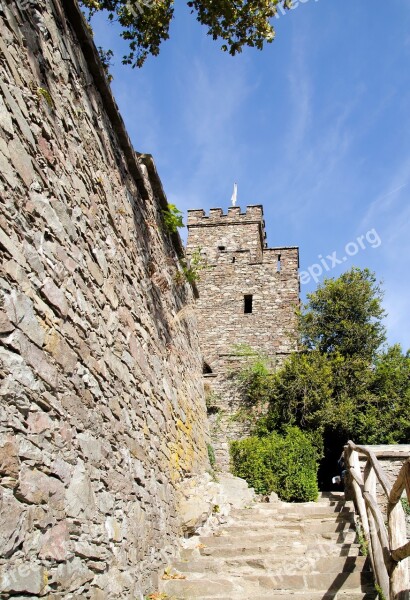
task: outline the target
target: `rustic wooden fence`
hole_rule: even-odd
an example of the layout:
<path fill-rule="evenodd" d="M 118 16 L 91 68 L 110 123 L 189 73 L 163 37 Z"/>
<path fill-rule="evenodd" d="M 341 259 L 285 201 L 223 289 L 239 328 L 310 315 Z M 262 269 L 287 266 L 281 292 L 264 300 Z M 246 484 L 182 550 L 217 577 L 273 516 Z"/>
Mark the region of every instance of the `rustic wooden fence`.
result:
<path fill-rule="evenodd" d="M 370 558 L 377 583 L 387 600 L 409 600 L 409 571 L 405 559 L 410 556 L 410 541 L 407 540 L 405 512 L 400 501 L 402 494 L 405 488 L 408 500 L 410 504 L 410 457 L 405 461 L 393 486 L 383 469 L 375 453 L 365 446 L 359 446 L 349 441 L 345 447 L 345 464 L 350 477 L 350 483 L 353 489 L 355 504 L 361 520 L 364 535 L 368 545 Z M 387 501 L 387 517 L 384 516 L 377 499 L 376 489 L 378 481 Z M 360 464 L 359 455 L 365 458 L 363 472 Z"/>

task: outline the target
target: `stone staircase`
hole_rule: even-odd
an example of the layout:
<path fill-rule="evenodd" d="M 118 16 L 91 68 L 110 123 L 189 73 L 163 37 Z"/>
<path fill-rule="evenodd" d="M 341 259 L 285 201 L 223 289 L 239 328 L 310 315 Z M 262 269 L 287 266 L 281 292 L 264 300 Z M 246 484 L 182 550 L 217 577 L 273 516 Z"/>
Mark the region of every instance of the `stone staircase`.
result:
<path fill-rule="evenodd" d="M 160 592 L 173 599 L 200 600 L 216 599 L 228 600 L 369 600 L 377 598 L 374 588 L 373 579 L 367 559 L 361 556 L 355 530 L 353 506 L 344 501 L 343 494 L 321 494 L 318 502 L 301 504 L 275 503 L 258 503 L 247 509 L 237 509 L 232 512 L 228 524 L 217 529 L 212 536 L 199 537 L 195 548 L 182 551 L 180 560 L 165 572 L 164 579 L 160 579 Z"/>

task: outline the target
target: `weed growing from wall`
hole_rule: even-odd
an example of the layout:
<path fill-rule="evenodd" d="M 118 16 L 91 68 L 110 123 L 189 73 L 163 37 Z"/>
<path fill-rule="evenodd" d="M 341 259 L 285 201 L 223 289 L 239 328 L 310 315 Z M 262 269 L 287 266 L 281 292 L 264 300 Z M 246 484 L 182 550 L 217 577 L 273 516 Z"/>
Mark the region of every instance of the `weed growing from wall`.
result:
<path fill-rule="evenodd" d="M 212 445 L 208 443 L 207 446 L 208 456 L 211 468 L 214 469 L 216 463 L 216 459 L 214 449 Z"/>
<path fill-rule="evenodd" d="M 164 224 L 164 228 L 169 234 L 173 234 L 177 233 L 178 229 L 184 227 L 182 212 L 173 204 L 168 204 L 167 209 L 162 211 L 163 222 Z"/>
<path fill-rule="evenodd" d="M 201 271 L 207 268 L 206 262 L 201 252 L 201 248 L 197 248 L 187 259 L 183 258 L 179 262 L 182 271 L 178 271 L 175 278 L 177 284 L 182 284 L 186 282 L 190 283 L 191 285 L 196 283 L 200 279 L 200 275 Z"/>

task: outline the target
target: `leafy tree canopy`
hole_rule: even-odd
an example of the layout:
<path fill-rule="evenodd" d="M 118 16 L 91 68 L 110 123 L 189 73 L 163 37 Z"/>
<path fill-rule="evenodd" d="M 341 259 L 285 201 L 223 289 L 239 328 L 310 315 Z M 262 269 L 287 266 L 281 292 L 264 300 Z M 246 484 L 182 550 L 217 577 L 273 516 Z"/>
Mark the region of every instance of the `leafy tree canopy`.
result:
<path fill-rule="evenodd" d="M 271 43 L 276 36 L 271 21 L 280 8 L 290 8 L 291 0 L 204 0 L 189 0 L 187 4 L 200 23 L 206 26 L 208 33 L 213 39 L 222 41 L 222 50 L 228 52 L 233 56 L 241 52 L 244 46 L 253 47 L 261 50 L 265 43 Z M 121 36 L 129 43 L 129 53 L 123 57 L 123 63 L 137 67 L 141 67 L 149 54 L 158 55 L 162 41 L 169 39 L 169 27 L 174 15 L 174 0 L 80 0 L 80 2 L 89 12 L 90 18 L 98 11 L 107 11 L 109 20 L 118 22 L 122 28 Z"/>
<path fill-rule="evenodd" d="M 299 323 L 302 344 L 300 352 L 293 353 L 277 373 L 273 373 L 265 366 L 261 369 L 260 360 L 255 358 L 238 374 L 238 382 L 246 388 L 245 401 L 269 407 L 264 416 L 257 421 L 255 431 L 260 435 L 282 430 L 287 425 L 297 426 L 306 431 L 320 431 L 328 436 L 333 432 L 346 440 L 350 437 L 358 443 L 401 443 L 410 440 L 410 353 L 404 354 L 398 345 L 380 349 L 386 335 L 382 320 L 384 313 L 381 304 L 382 292 L 373 273 L 366 269 L 362 270 L 354 268 L 337 279 L 329 279 L 308 297 L 308 301 L 301 311 Z"/>
<path fill-rule="evenodd" d="M 342 357 L 351 357 L 355 356 L 371 359 L 375 356 L 376 351 L 385 340 L 385 328 L 381 321 L 385 314 L 381 304 L 383 294 L 374 274 L 367 269 L 353 268 L 336 279 L 328 279 L 313 293 L 308 295 L 308 302 L 304 306 L 300 315 L 300 331 L 302 344 L 309 349 L 316 349 L 322 353 L 338 352 Z"/>
<path fill-rule="evenodd" d="M 385 339 L 385 330 L 381 320 L 384 315 L 381 303 L 382 292 L 373 272 L 354 268 L 336 279 L 329 279 L 309 296 L 299 315 L 300 350 L 292 354 L 279 371 L 274 372 L 268 359 L 248 352 L 248 362 L 236 376 L 244 398 L 244 406 L 257 407 L 249 415 L 249 422 L 253 424 L 253 437 L 232 444 L 232 458 L 235 469 L 248 480 L 264 489 L 276 485 L 271 462 L 269 449 L 278 434 L 287 436 L 287 443 L 298 438 L 295 432 L 299 431 L 308 434 L 318 447 L 322 444 L 324 452 L 319 474 L 322 485 L 328 486 L 344 443 L 351 438 L 358 444 L 407 443 L 410 438 L 410 352 L 404 354 L 399 344 L 389 347 L 382 346 Z M 289 479 L 292 486 L 300 484 L 298 476 L 288 470 Z"/>

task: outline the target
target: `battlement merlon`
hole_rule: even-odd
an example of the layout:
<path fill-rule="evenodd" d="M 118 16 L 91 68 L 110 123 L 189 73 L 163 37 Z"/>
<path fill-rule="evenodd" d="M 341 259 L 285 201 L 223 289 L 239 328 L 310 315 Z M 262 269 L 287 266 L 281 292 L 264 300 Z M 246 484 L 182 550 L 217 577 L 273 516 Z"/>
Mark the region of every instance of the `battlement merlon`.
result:
<path fill-rule="evenodd" d="M 230 223 L 237 221 L 241 223 L 249 220 L 261 222 L 264 224 L 263 215 L 263 205 L 247 205 L 245 213 L 242 213 L 240 207 L 229 207 L 226 215 L 224 213 L 222 208 L 211 208 L 209 211 L 209 215 L 206 214 L 204 209 L 188 209 L 188 226 L 193 225 L 201 225 L 203 226 L 217 224 L 221 224 L 226 221 Z"/>
<path fill-rule="evenodd" d="M 258 224 L 260 228 L 260 236 L 263 249 L 267 246 L 266 239 L 265 222 L 263 216 L 263 205 L 248 205 L 245 213 L 241 212 L 241 207 L 229 207 L 226 215 L 221 208 L 211 208 L 207 216 L 204 209 L 188 209 L 187 225 L 188 229 L 198 227 L 218 227 L 226 225 L 231 225 Z"/>

